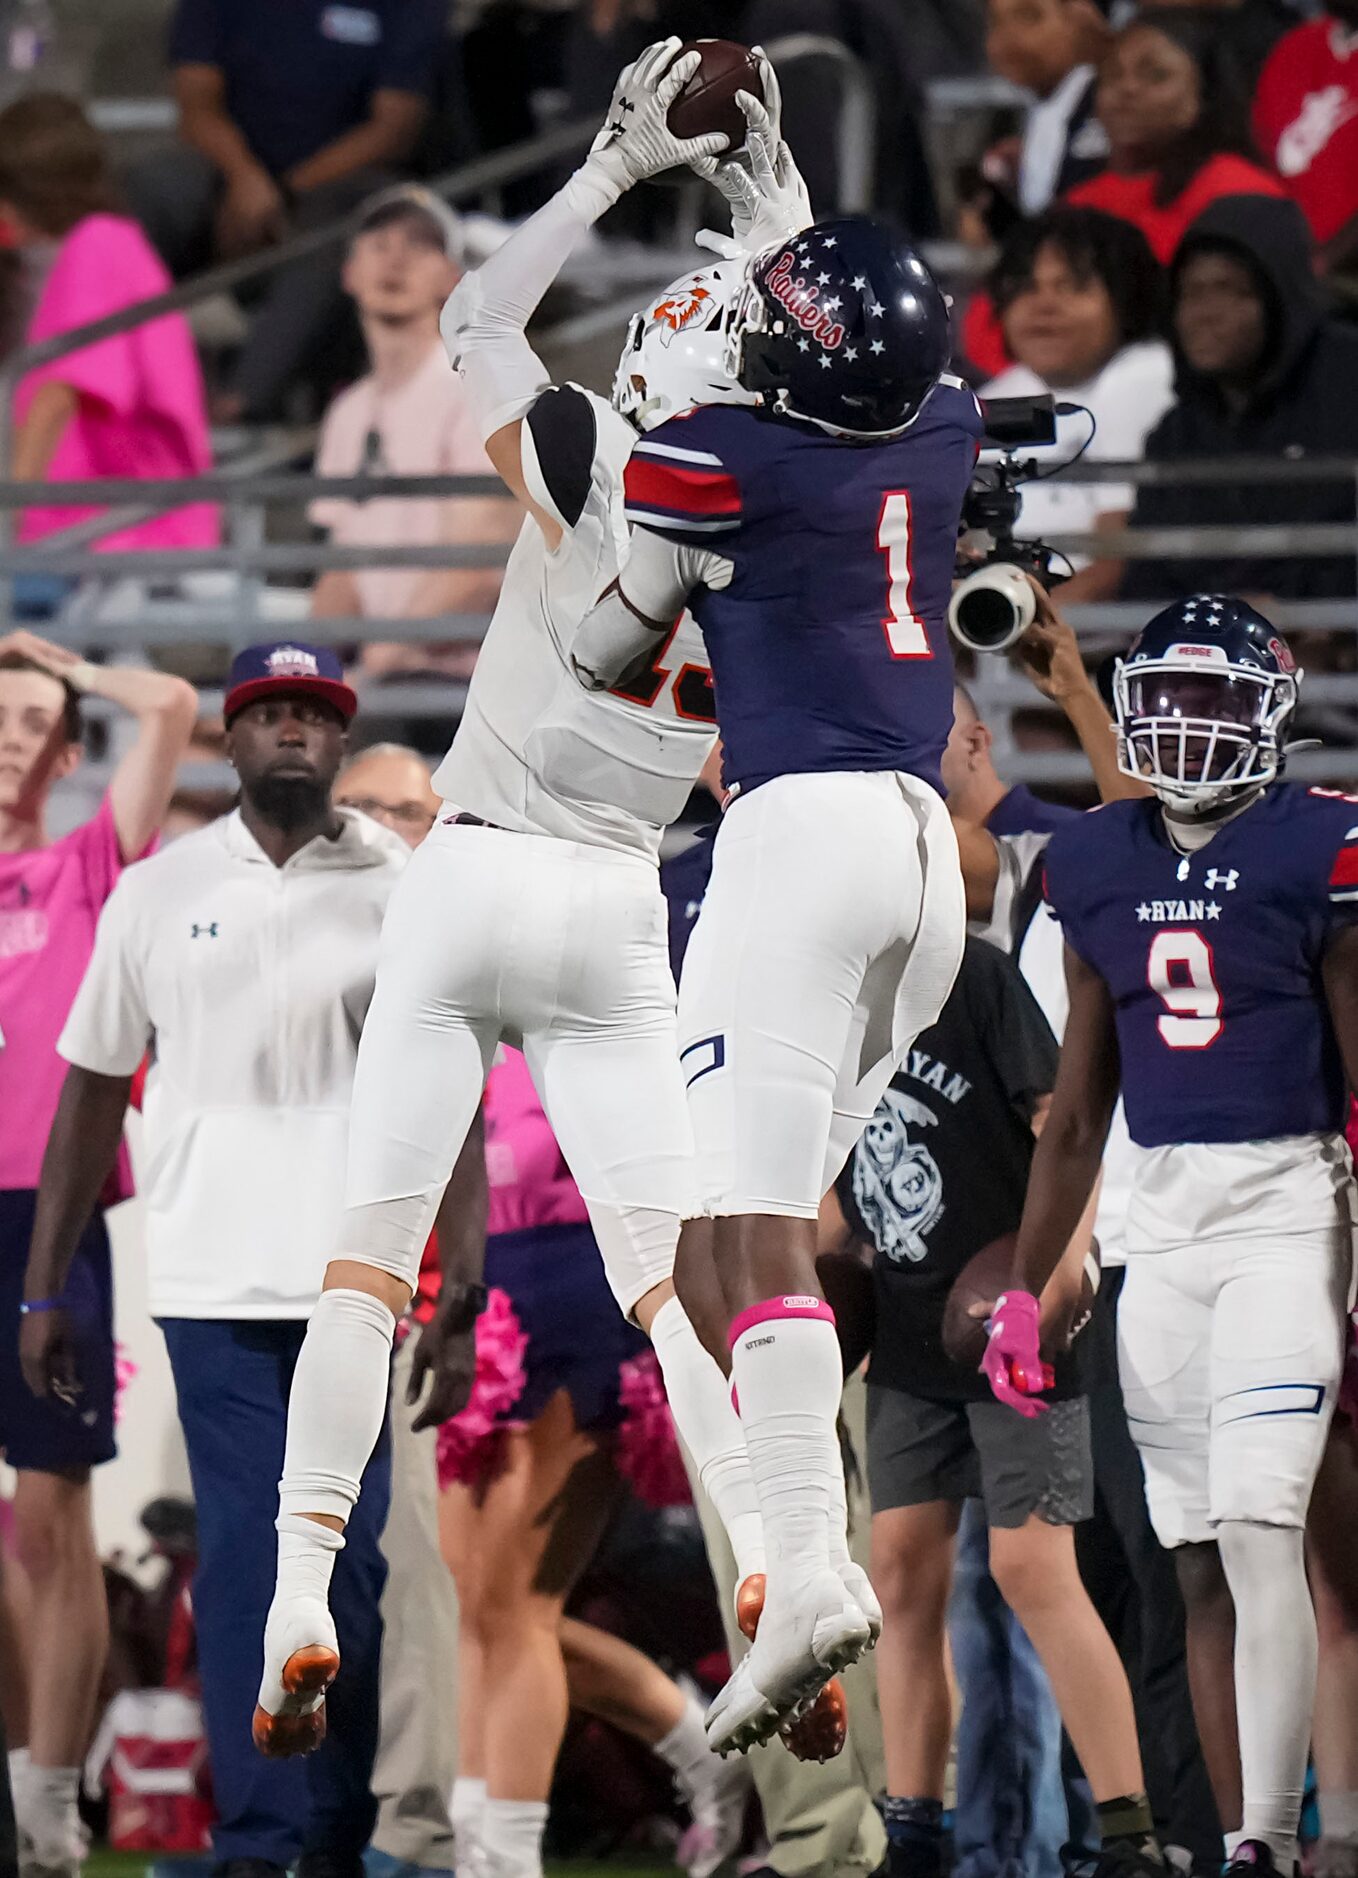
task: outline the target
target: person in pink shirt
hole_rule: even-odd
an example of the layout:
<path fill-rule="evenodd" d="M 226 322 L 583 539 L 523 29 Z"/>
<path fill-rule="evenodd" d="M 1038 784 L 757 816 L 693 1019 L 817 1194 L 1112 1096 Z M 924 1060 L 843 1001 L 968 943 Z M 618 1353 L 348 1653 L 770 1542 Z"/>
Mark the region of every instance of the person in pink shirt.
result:
<path fill-rule="evenodd" d="M 439 313 L 461 276 L 462 237 L 458 218 L 440 199 L 416 184 L 401 184 L 375 195 L 364 207 L 344 265 L 343 282 L 359 316 L 371 369 L 335 399 L 323 417 L 315 467 L 321 476 L 493 474 L 461 381 L 450 365 L 439 331 Z M 361 501 L 326 496 L 311 503 L 310 517 L 338 546 L 468 546 L 512 542 L 522 514 L 505 496 L 377 497 Z M 428 618 L 447 613 L 491 614 L 499 595 L 501 568 L 374 568 L 327 570 L 313 588 L 312 614 L 394 620 Z M 358 670 L 363 677 L 382 679 L 422 674 L 468 677 L 477 648 L 470 643 L 368 641 L 362 647 Z"/>
<path fill-rule="evenodd" d="M 119 333 L 34 369 L 22 379 L 16 391 L 13 477 L 22 480 L 189 477 L 212 468 L 203 380 L 190 329 L 183 315 L 173 314 Z M 53 94 L 35 92 L 0 110 L 0 212 L 23 246 L 58 244 L 24 338 L 35 345 L 169 290 L 171 279 L 138 226 L 119 212 L 102 140 L 75 101 Z M 211 546 L 219 540 L 217 510 L 208 504 L 192 504 L 110 532 L 92 544 L 101 552 Z M 28 543 L 102 512 L 98 507 L 36 507 L 22 512 L 18 539 Z"/>
<path fill-rule="evenodd" d="M 62 1302 L 79 1328 L 85 1389 L 79 1411 L 32 1397 L 21 1378 L 18 1349 L 23 1283 L 40 1169 L 65 1069 L 54 1047 L 92 951 L 97 919 L 124 866 L 149 852 L 172 791 L 175 772 L 196 718 L 197 694 L 181 679 L 156 673 L 92 665 L 24 630 L 0 637 L 0 1446 L 19 1477 L 14 1501 L 16 1551 L 30 1583 L 31 1606 L 24 1639 L 30 1694 L 26 1717 L 5 1704 L 20 1829 L 33 1846 L 33 1861 L 56 1874 L 75 1871 L 82 1851 L 75 1797 L 108 1635 L 103 1584 L 90 1520 L 90 1469 L 113 1456 L 114 1357 L 109 1249 L 102 1211 L 90 1220 Z M 135 718 L 138 736 L 120 761 L 94 819 L 57 840 L 48 838 L 48 808 L 53 787 L 75 769 L 82 753 L 81 699 L 86 695 L 107 700 Z M 105 1197 L 109 1205 L 129 1192 L 125 1164 Z"/>

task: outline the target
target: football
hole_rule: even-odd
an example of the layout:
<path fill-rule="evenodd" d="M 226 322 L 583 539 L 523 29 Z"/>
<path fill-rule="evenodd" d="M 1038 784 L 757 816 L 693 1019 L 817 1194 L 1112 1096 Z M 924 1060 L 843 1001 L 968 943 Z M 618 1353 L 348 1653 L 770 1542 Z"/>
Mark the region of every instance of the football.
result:
<path fill-rule="evenodd" d="M 1007 1234 L 994 1241 L 971 1258 L 954 1281 L 945 1305 L 942 1333 L 943 1348 L 950 1360 L 972 1371 L 978 1368 L 986 1347 L 985 1315 L 970 1315 L 973 1305 L 983 1304 L 988 1307 L 1004 1289 L 1010 1275 L 1015 1244 L 1015 1234 Z"/>
<path fill-rule="evenodd" d="M 991 1305 L 1005 1287 L 1011 1273 L 1016 1236 L 1008 1233 L 993 1241 L 966 1264 L 954 1282 L 945 1305 L 942 1333 L 943 1347 L 950 1360 L 973 1371 L 978 1368 L 986 1347 L 985 1315 L 970 1315 L 973 1305 Z M 1072 1336 L 1084 1328 L 1094 1307 L 1095 1287 L 1087 1271 L 1082 1280 L 1080 1302 L 1075 1318 Z"/>
<path fill-rule="evenodd" d="M 675 136 L 686 140 L 718 131 L 728 134 L 731 153 L 743 146 L 747 125 L 736 99 L 736 92 L 745 91 L 763 102 L 763 83 L 758 61 L 748 48 L 734 41 L 719 39 L 700 39 L 684 43 L 675 58 L 697 49 L 702 57 L 699 66 L 667 109 L 667 125 Z"/>

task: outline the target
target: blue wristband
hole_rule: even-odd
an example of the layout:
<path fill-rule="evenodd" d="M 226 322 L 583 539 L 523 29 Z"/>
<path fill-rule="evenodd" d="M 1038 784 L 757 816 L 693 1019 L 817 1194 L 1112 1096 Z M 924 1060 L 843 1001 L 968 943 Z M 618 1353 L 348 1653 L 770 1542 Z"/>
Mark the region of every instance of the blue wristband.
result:
<path fill-rule="evenodd" d="M 67 1309 L 67 1301 L 61 1297 L 40 1300 L 26 1301 L 21 1302 L 19 1307 L 20 1315 L 26 1315 Z"/>

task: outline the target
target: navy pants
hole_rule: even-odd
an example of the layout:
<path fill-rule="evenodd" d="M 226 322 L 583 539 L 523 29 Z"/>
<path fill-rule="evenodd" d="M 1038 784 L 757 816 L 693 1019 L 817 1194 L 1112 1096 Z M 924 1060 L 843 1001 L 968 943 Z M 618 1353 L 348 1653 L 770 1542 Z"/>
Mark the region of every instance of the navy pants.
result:
<path fill-rule="evenodd" d="M 216 1859 L 256 1858 L 289 1868 L 304 1851 L 354 1857 L 366 1847 L 377 1815 L 370 1782 L 378 1736 L 381 1623 L 379 1607 L 387 1570 L 379 1544 L 390 1497 L 390 1430 L 383 1428 L 335 1566 L 331 1597 L 342 1660 L 342 1671 L 327 1699 L 328 1733 L 320 1750 L 303 1759 L 265 1760 L 251 1743 L 251 1722 L 262 1670 L 262 1636 L 275 1581 L 277 1486 L 283 1463 L 288 1395 L 306 1324 L 300 1321 L 161 1320 L 171 1362 L 197 1508 L 199 1554 L 193 1593 L 204 1709 L 218 1819 L 213 1835 Z"/>

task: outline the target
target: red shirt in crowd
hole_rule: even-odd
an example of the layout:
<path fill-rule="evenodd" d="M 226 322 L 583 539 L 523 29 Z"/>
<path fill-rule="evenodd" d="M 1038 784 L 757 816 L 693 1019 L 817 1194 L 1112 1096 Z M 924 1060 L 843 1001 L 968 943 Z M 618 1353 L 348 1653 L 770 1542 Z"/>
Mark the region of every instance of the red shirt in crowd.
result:
<path fill-rule="evenodd" d="M 1255 100 L 1253 122 L 1256 142 L 1304 213 L 1317 243 L 1326 244 L 1358 215 L 1358 31 L 1348 31 L 1339 20 L 1323 17 L 1301 24 L 1279 41 L 1264 67 Z"/>
<path fill-rule="evenodd" d="M 1175 199 L 1157 207 L 1153 198 L 1157 178 L 1154 172 L 1125 173 L 1107 170 L 1072 189 L 1063 200 L 1075 205 L 1094 208 L 1131 222 L 1143 232 L 1158 262 L 1168 265 L 1188 228 L 1211 203 L 1224 196 L 1260 194 L 1275 197 L 1286 193 L 1275 177 L 1249 159 L 1232 154 L 1219 154 L 1210 158 Z"/>

